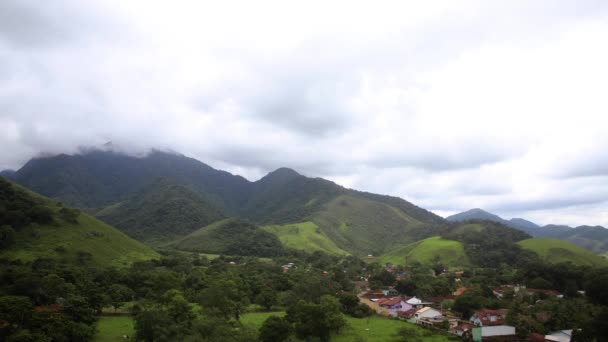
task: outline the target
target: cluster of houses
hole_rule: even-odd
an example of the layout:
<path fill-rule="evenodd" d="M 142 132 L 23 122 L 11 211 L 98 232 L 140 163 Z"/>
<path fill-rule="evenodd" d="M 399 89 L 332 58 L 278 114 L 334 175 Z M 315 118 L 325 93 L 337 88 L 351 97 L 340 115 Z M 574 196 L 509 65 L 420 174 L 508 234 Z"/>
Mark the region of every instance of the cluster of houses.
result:
<path fill-rule="evenodd" d="M 518 341 L 515 327 L 506 325 L 507 309 L 482 309 L 475 312 L 467 322 L 444 311 L 441 307 L 430 301 L 426 301 L 416 297 L 401 296 L 393 289 L 387 290 L 377 290 L 364 292 L 359 295 L 360 302 L 364 303 L 380 315 L 404 320 L 424 326 L 448 331 L 452 334 L 467 340 L 478 341 Z M 530 341 L 537 342 L 545 341 L 558 342 L 570 342 L 571 329 L 545 335 L 530 335 Z M 468 289 L 460 288 L 453 294 L 456 298 Z"/>

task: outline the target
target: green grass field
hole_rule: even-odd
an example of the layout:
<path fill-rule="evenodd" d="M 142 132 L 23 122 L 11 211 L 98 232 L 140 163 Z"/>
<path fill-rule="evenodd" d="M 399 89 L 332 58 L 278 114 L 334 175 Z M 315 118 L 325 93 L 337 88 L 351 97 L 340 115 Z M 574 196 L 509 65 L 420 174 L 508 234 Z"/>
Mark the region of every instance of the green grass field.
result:
<path fill-rule="evenodd" d="M 277 236 L 285 247 L 309 252 L 320 251 L 330 254 L 337 255 L 347 255 L 349 253 L 341 249 L 321 231 L 315 223 L 311 222 L 300 223 L 281 225 L 271 225 L 262 227 L 262 229 Z"/>
<path fill-rule="evenodd" d="M 412 327 L 422 334 L 426 333 L 427 335 L 423 337 L 424 341 L 440 342 L 447 341 L 451 341 L 448 336 L 434 333 L 407 322 L 397 320 L 393 320 L 378 316 L 373 316 L 367 319 L 359 319 L 347 316 L 344 316 L 348 324 L 339 334 L 332 336 L 332 341 L 345 342 L 357 341 L 376 342 L 392 341 L 396 339 L 396 335 L 399 329 L 403 327 Z M 284 316 L 285 312 L 258 312 L 254 313 L 247 313 L 241 316 L 241 321 L 243 324 L 250 325 L 257 329 L 259 329 L 265 320 L 271 315 Z"/>
<path fill-rule="evenodd" d="M 546 261 L 551 263 L 570 262 L 577 265 L 604 266 L 608 266 L 608 261 L 604 258 L 582 248 L 562 240 L 550 238 L 532 238 L 518 242 L 519 245 L 526 249 L 533 251 Z"/>
<path fill-rule="evenodd" d="M 106 316 L 99 319 L 97 323 L 97 333 L 92 341 L 97 342 L 102 342 L 125 341 L 125 339 L 121 336 L 126 335 L 130 336 L 130 340 L 134 340 L 135 331 L 134 330 L 134 320 L 129 316 Z"/>
<path fill-rule="evenodd" d="M 440 262 L 449 266 L 465 266 L 470 263 L 465 253 L 463 245 L 461 242 L 450 240 L 445 240 L 435 236 L 414 243 L 399 247 L 379 257 L 377 261 L 383 264 L 390 262 L 396 265 L 402 265 L 413 262 L 427 263 L 432 262 L 434 258 L 439 257 Z"/>

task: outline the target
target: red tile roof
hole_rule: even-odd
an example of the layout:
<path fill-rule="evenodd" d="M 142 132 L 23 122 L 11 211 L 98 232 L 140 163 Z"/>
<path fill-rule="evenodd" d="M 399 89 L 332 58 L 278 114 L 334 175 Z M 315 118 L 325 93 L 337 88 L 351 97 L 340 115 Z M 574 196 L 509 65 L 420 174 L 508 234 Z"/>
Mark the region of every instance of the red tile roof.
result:
<path fill-rule="evenodd" d="M 386 300 L 382 302 L 378 301 L 378 304 L 379 302 L 382 307 L 383 306 L 385 305 L 390 306 L 400 303 L 402 300 L 401 298 L 397 297 L 396 298 L 386 299 Z"/>
<path fill-rule="evenodd" d="M 483 309 L 474 313 L 473 317 L 479 318 L 484 326 L 502 325 L 505 323 L 506 317 L 508 310 L 504 309 L 499 309 L 495 310 L 489 309 Z M 495 320 L 490 319 L 494 316 Z"/>

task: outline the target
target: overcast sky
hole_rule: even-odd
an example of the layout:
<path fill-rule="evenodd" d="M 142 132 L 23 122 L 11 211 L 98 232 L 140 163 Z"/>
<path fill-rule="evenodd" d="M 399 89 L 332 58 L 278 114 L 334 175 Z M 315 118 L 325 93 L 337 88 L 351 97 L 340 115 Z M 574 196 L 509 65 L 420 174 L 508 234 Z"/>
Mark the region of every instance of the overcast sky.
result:
<path fill-rule="evenodd" d="M 253 180 L 280 166 L 291 167 L 306 175 L 327 178 L 347 187 L 400 196 L 443 216 L 478 206 L 508 218 L 518 216 L 542 223 L 608 225 L 608 1 L 365 1 L 122 1 L 67 1 L 1 0 L 0 5 L 0 167 L 17 169 L 37 153 L 75 152 L 79 146 L 95 146 L 110 141 L 133 153 L 151 148 L 170 149 Z"/>

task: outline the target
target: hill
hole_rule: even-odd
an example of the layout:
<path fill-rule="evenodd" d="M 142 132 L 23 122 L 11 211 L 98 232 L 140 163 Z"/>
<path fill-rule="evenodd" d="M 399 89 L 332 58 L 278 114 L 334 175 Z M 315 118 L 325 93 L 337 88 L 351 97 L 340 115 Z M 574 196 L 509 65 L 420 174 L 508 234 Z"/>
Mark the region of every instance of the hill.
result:
<path fill-rule="evenodd" d="M 316 224 L 312 222 L 304 222 L 294 224 L 262 226 L 262 229 L 273 234 L 279 238 L 284 247 L 309 252 L 320 251 L 332 255 L 347 255 L 349 253 L 335 245 L 335 243 L 324 234 Z"/>
<path fill-rule="evenodd" d="M 158 254 L 148 247 L 134 240 L 112 227 L 78 210 L 65 207 L 60 203 L 42 197 L 4 179 L 0 177 L 0 225 L 2 232 L 1 237 L 0 258 L 17 259 L 24 261 L 32 261 L 38 258 L 52 258 L 70 262 L 89 263 L 100 266 L 124 266 L 136 261 L 158 258 Z"/>
<path fill-rule="evenodd" d="M 354 194 L 340 195 L 328 203 L 311 217 L 311 221 L 318 225 L 321 229 L 337 246 L 354 254 L 361 255 L 378 255 L 396 246 L 406 243 L 410 243 L 433 235 L 434 230 L 432 225 L 420 221 L 397 208 L 382 202 L 370 200 L 366 198 L 358 197 Z"/>
<path fill-rule="evenodd" d="M 608 262 L 604 258 L 594 254 L 584 249 L 562 240 L 550 238 L 530 238 L 517 243 L 525 249 L 532 251 L 541 257 L 544 261 L 552 263 L 571 262 L 577 265 L 600 266 L 607 266 Z"/>
<path fill-rule="evenodd" d="M 550 225 L 540 226 L 527 220 L 519 218 L 513 218 L 509 220 L 505 220 L 499 216 L 480 209 L 473 209 L 468 211 L 447 217 L 446 220 L 453 222 L 460 222 L 468 220 L 487 220 L 500 223 L 522 231 L 534 237 L 538 237 L 555 238 L 570 242 L 578 246 L 598 254 L 604 254 L 608 253 L 608 229 L 600 226 L 581 226 L 574 228 L 563 225 Z"/>
<path fill-rule="evenodd" d="M 503 263 L 507 264 L 514 265 L 534 257 L 534 253 L 525 251 L 516 243 L 531 236 L 521 231 L 507 226 L 501 223 L 485 220 L 471 220 L 464 222 L 452 222 L 442 227 L 440 235 L 444 240 L 452 240 L 461 242 L 464 246 L 466 254 L 472 264 L 481 267 L 496 267 Z"/>
<path fill-rule="evenodd" d="M 404 246 L 398 247 L 382 255 L 378 260 L 381 264 L 390 263 L 397 265 L 407 265 L 415 262 L 419 262 L 424 264 L 428 264 L 437 262 L 443 265 L 450 266 L 468 266 L 470 263 L 464 249 L 464 245 L 460 241 L 445 240 L 437 236 L 428 238 Z"/>
<path fill-rule="evenodd" d="M 273 234 L 263 230 L 253 224 L 234 218 L 224 219 L 199 229 L 174 243 L 173 246 L 180 250 L 217 254 L 269 257 L 279 255 L 283 252 L 283 247 L 279 239 Z"/>
<path fill-rule="evenodd" d="M 486 220 L 503 223 L 509 222 L 496 215 L 488 212 L 482 209 L 478 208 L 474 208 L 464 212 L 456 214 L 446 217 L 446 221 L 457 222 L 471 220 Z"/>
<path fill-rule="evenodd" d="M 184 236 L 201 227 L 224 218 L 224 214 L 209 201 L 205 200 L 198 194 L 183 186 L 178 185 L 167 179 L 160 179 L 131 195 L 123 201 L 108 207 L 96 214 L 101 220 L 118 228 L 133 238 L 153 244 L 158 244 L 171 241 Z"/>

